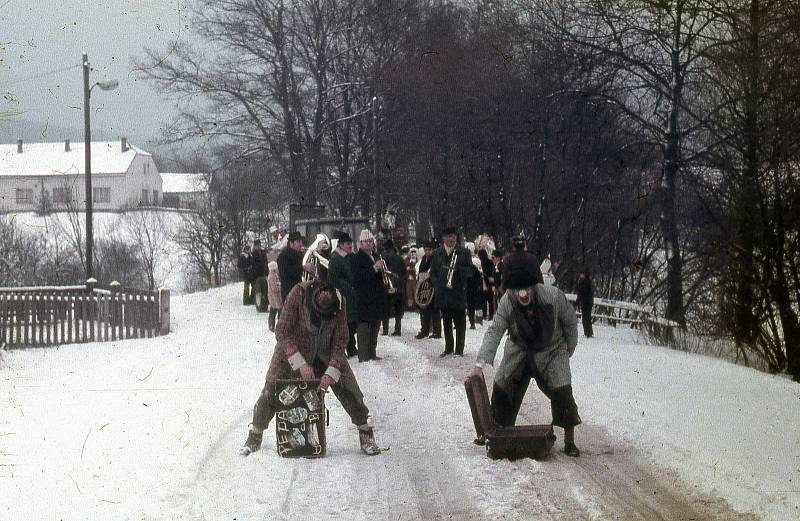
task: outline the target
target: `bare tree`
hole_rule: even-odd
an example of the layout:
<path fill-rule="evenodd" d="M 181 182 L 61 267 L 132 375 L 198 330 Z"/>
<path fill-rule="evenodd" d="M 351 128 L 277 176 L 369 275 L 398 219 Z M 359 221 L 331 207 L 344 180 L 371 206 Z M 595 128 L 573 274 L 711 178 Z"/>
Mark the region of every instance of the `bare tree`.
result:
<path fill-rule="evenodd" d="M 170 225 L 165 221 L 163 213 L 155 211 L 129 211 L 121 217 L 124 234 L 133 248 L 136 256 L 139 260 L 143 276 L 148 285 L 148 289 L 153 290 L 160 286 L 174 267 L 170 264 L 171 244 L 169 233 Z"/>

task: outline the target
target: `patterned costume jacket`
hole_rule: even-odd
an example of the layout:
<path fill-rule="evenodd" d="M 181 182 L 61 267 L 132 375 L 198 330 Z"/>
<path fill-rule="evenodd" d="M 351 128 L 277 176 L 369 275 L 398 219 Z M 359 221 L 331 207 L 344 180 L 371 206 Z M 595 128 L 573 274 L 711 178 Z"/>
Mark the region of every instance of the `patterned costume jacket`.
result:
<path fill-rule="evenodd" d="M 335 382 L 357 391 L 358 387 L 354 376 L 348 363 L 345 351 L 349 337 L 345 305 L 342 300 L 342 306 L 333 318 L 321 321 L 318 328 L 311 321 L 309 308 L 305 299 L 310 297 L 308 287 L 313 283 L 309 281 L 295 286 L 288 295 L 275 329 L 276 345 L 266 377 L 267 382 L 273 384 L 279 379 L 297 377 L 296 371 L 305 363 L 313 364 L 316 357 L 327 369 L 324 373 L 331 376 Z M 356 394 L 361 397 L 359 390 Z"/>

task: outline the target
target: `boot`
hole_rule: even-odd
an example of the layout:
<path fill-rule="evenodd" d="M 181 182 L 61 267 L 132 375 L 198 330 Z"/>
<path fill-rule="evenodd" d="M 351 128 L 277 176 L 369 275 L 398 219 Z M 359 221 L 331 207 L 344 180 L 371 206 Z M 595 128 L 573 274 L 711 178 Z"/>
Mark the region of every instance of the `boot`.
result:
<path fill-rule="evenodd" d="M 246 457 L 252 453 L 257 451 L 260 449 L 262 441 L 263 433 L 258 433 L 251 431 L 249 431 L 247 439 L 245 443 L 239 450 L 239 454 Z"/>
<path fill-rule="evenodd" d="M 373 430 L 371 427 L 359 427 L 360 449 L 366 454 L 371 456 L 380 454 L 381 451 L 375 442 Z"/>
<path fill-rule="evenodd" d="M 415 335 L 416 340 L 417 339 L 423 339 L 427 337 L 429 333 L 425 332 L 420 332 Z"/>

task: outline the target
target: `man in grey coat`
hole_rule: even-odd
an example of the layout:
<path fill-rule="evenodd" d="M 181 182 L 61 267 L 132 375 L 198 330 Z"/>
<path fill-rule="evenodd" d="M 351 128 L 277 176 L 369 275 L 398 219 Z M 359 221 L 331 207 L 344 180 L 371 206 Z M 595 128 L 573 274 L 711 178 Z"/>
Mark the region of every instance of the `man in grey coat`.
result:
<path fill-rule="evenodd" d="M 505 285 L 506 290 L 500 301 L 493 321 L 485 334 L 471 375 L 482 375 L 484 365 L 493 365 L 498 347 L 505 333 L 510 333 L 504 347 L 504 355 L 495 375 L 491 403 L 492 412 L 498 425 L 507 426 L 514 425 L 531 377 L 551 402 L 552 424 L 564 428 L 564 453 L 576 457 L 581 454 L 574 441 L 574 427 L 582 422 L 572 392 L 569 360 L 577 346 L 577 322 L 574 310 L 562 292 L 553 286 L 546 286 L 535 278 L 531 266 L 515 265 L 507 269 Z"/>

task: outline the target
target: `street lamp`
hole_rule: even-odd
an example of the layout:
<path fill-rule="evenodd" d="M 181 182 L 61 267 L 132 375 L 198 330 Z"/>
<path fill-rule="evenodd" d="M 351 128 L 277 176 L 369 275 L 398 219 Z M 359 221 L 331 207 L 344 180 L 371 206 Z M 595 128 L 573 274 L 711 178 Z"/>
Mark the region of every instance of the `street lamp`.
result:
<path fill-rule="evenodd" d="M 117 80 L 112 80 L 101 82 L 97 82 L 90 86 L 89 81 L 90 64 L 86 53 L 83 53 L 82 57 L 84 96 L 84 123 L 85 175 L 86 235 L 86 280 L 92 278 L 93 274 L 93 217 L 91 167 L 91 140 L 90 117 L 90 97 L 91 91 L 95 86 L 103 90 L 112 90 L 118 87 L 119 84 Z"/>

